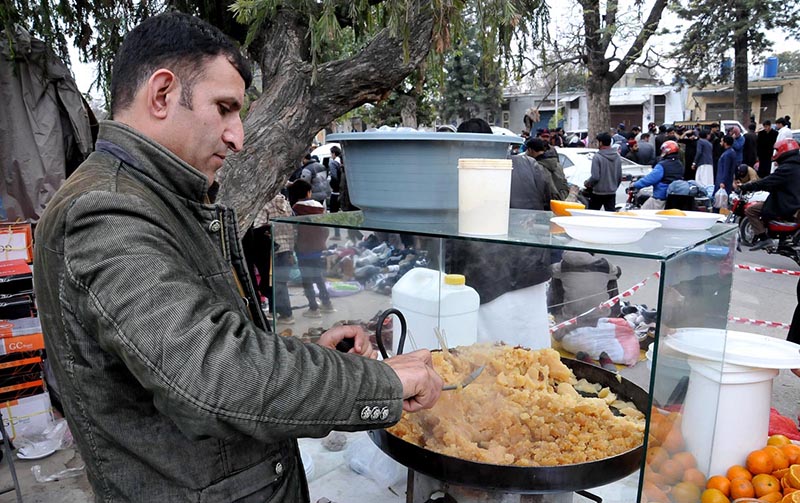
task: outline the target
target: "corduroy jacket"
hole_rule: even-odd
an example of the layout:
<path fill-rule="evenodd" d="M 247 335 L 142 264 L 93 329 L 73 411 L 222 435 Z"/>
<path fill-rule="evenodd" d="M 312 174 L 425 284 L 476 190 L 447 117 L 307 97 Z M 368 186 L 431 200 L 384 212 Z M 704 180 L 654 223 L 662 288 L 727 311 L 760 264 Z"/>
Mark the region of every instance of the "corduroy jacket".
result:
<path fill-rule="evenodd" d="M 268 333 L 245 268 L 234 211 L 214 201 L 205 176 L 147 137 L 118 122 L 103 122 L 96 150 L 61 188 L 48 205 L 36 231 L 36 292 L 47 349 L 53 365 L 66 415 L 82 455 L 98 501 L 195 502 L 304 502 L 309 498 L 295 437 L 323 436 L 333 429 L 350 431 L 385 427 L 399 420 L 402 408 L 402 383 L 387 364 Z"/>

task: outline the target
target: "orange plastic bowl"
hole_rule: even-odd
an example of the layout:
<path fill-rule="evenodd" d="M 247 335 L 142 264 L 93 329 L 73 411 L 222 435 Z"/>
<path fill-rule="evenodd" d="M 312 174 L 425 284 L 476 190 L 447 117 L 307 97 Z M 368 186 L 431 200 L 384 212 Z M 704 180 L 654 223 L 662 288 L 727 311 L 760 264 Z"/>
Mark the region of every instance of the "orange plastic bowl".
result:
<path fill-rule="evenodd" d="M 571 216 L 570 209 L 585 209 L 585 205 L 580 203 L 563 201 L 555 200 L 551 200 L 550 205 L 551 210 L 555 215 L 562 216 Z"/>

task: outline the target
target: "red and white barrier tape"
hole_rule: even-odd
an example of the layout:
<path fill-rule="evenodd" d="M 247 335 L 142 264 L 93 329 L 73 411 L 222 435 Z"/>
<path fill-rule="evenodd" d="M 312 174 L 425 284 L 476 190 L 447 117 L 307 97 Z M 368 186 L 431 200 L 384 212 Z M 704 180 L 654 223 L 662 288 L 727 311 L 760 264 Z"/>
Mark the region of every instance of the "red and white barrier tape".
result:
<path fill-rule="evenodd" d="M 729 316 L 728 319 L 733 322 L 751 325 L 768 327 L 777 328 L 789 329 L 791 324 L 761 320 L 731 316 Z"/>
<path fill-rule="evenodd" d="M 783 275 L 796 276 L 800 276 L 800 271 L 795 271 L 783 269 L 777 269 L 765 267 L 761 267 L 753 266 L 742 264 L 736 264 L 735 267 L 739 269 L 748 270 L 755 272 L 766 273 L 770 273 Z"/>
<path fill-rule="evenodd" d="M 631 296 L 647 283 L 649 276 L 640 282 L 634 285 L 616 296 L 585 312 L 580 314 L 573 318 L 560 323 L 550 328 L 550 332 L 552 333 L 562 328 L 576 324 L 578 319 L 598 309 L 605 308 L 609 308 L 618 303 L 622 298 L 626 298 Z M 656 272 L 652 274 L 653 277 L 660 278 L 660 272 Z"/>

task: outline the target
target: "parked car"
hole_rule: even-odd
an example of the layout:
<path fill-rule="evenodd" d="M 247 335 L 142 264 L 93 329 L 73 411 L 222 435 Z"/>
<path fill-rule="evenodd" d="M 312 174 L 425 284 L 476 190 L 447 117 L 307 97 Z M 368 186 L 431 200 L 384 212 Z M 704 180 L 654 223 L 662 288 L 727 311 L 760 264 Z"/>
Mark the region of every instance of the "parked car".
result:
<path fill-rule="evenodd" d="M 334 146 L 340 147 L 340 143 L 331 142 L 333 143 L 327 143 L 316 148 L 311 152 L 312 156 L 316 155 L 321 163 L 325 164 L 323 160 L 331 157 L 330 149 Z"/>
<path fill-rule="evenodd" d="M 591 160 L 598 149 L 590 148 L 559 148 L 557 151 L 559 156 L 559 160 L 564 170 L 568 183 L 584 188 L 584 181 L 591 176 Z M 622 166 L 623 178 L 638 178 L 647 174 L 653 169 L 650 165 L 641 165 L 622 157 Z M 617 190 L 616 199 L 617 206 L 625 203 L 627 199 L 626 189 L 630 182 L 624 181 Z"/>

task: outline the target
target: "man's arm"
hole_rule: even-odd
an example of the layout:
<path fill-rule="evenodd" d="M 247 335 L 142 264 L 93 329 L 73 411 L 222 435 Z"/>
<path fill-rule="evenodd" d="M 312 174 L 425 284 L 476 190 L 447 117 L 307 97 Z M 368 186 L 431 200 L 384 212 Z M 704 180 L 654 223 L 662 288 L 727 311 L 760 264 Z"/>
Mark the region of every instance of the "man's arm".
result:
<path fill-rule="evenodd" d="M 599 181 L 600 177 L 600 161 L 596 156 L 592 158 L 590 178 L 589 178 L 584 182 L 585 186 L 590 187 L 590 188 Z"/>
<path fill-rule="evenodd" d="M 236 431 L 267 442 L 289 437 L 323 435 L 333 429 L 357 430 L 387 426 L 399 420 L 405 394 L 403 383 L 386 363 L 357 356 L 344 354 L 259 330 L 239 307 L 231 270 L 223 265 L 215 272 L 204 257 L 195 260 L 210 267 L 202 276 L 193 265 L 195 251 L 182 244 L 175 230 L 136 196 L 95 192 L 79 198 L 70 209 L 66 225 L 66 284 L 84 297 L 75 307 L 75 317 L 93 334 L 102 349 L 119 357 L 142 386 L 152 394 L 154 405 L 177 424 L 186 435 L 224 437 Z"/>
<path fill-rule="evenodd" d="M 634 183 L 633 185 L 636 189 L 640 189 L 657 184 L 663 177 L 663 167 L 659 162 L 648 174 Z"/>

